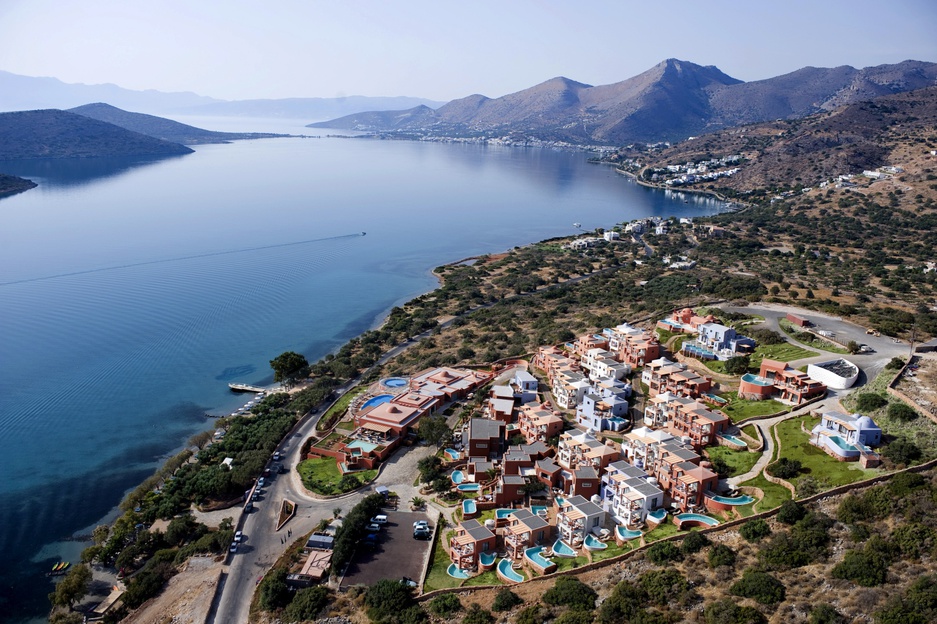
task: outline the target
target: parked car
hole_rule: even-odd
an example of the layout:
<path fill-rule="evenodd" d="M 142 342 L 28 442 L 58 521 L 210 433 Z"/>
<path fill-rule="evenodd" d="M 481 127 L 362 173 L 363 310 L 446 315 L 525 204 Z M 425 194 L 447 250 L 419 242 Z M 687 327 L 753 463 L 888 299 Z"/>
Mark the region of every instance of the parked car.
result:
<path fill-rule="evenodd" d="M 429 529 L 429 525 L 427 521 L 423 520 L 419 520 L 421 521 L 416 521 L 412 524 L 414 529 L 421 528 Z"/>
<path fill-rule="evenodd" d="M 388 519 L 387 515 L 383 514 L 379 514 L 371 518 L 369 522 L 383 525 L 388 523 Z"/>
<path fill-rule="evenodd" d="M 431 530 L 427 527 L 422 527 L 414 529 L 413 535 L 414 539 L 429 540 L 432 536 Z"/>
<path fill-rule="evenodd" d="M 402 584 L 408 587 L 417 587 L 418 583 L 409 577 L 405 576 L 403 576 L 400 581 Z"/>
<path fill-rule="evenodd" d="M 371 523 L 366 526 L 366 531 L 369 533 L 376 533 L 380 532 L 381 529 L 381 525 L 376 523 Z"/>
<path fill-rule="evenodd" d="M 265 484 L 265 479 L 264 477 L 260 477 L 257 482 L 257 486 L 258 488 L 262 488 Z"/>
<path fill-rule="evenodd" d="M 362 545 L 366 548 L 372 549 L 376 549 L 379 545 L 379 541 L 378 534 L 374 533 L 370 533 L 361 541 Z"/>
<path fill-rule="evenodd" d="M 279 451 L 278 451 L 274 453 L 272 458 L 274 461 L 278 461 L 281 459 L 281 455 Z"/>
<path fill-rule="evenodd" d="M 232 542 L 229 548 L 229 552 L 232 553 L 236 553 L 238 549 L 238 543 L 236 542 Z"/>
<path fill-rule="evenodd" d="M 243 533 L 239 529 L 234 535 L 234 542 L 238 543 L 242 541 L 243 537 Z"/>

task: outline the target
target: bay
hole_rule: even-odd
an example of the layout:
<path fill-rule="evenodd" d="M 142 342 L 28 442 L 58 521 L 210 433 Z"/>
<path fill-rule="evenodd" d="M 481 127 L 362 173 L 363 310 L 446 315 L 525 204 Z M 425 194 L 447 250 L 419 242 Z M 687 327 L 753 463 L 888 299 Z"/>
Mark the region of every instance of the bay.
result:
<path fill-rule="evenodd" d="M 392 307 L 435 287 L 431 269 L 440 264 L 574 232 L 574 221 L 587 230 L 646 216 L 694 216 L 723 210 L 721 203 L 701 197 L 666 194 L 637 186 L 606 167 L 587 164 L 585 153 L 470 145 L 332 138 L 286 138 L 197 146 L 194 154 L 168 159 L 112 159 L 2 162 L 0 171 L 34 179 L 40 187 L 0 201 L 0 452 L 6 469 L 0 487 L 0 552 L 5 556 L 0 581 L 0 612 L 17 622 L 44 615 L 51 585 L 42 574 L 59 558 L 76 560 L 82 544 L 71 540 L 108 515 L 125 493 L 212 421 L 203 414 L 228 414 L 246 399 L 229 393 L 227 382 L 271 383 L 268 361 L 285 350 L 296 350 L 314 361 L 380 321 Z"/>

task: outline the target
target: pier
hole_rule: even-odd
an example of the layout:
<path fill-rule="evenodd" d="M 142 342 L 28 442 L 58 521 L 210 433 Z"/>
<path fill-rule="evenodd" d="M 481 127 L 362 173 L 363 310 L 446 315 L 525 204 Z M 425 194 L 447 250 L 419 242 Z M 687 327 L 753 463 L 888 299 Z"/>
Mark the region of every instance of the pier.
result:
<path fill-rule="evenodd" d="M 268 390 L 265 388 L 246 384 L 232 383 L 227 384 L 231 390 L 235 392 L 245 392 L 260 393 L 265 392 Z"/>

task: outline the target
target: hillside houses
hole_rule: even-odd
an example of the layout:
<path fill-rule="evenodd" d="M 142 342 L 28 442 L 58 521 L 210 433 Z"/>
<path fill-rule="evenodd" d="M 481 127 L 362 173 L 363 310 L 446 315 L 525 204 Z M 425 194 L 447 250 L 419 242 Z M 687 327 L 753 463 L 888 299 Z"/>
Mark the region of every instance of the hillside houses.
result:
<path fill-rule="evenodd" d="M 754 351 L 756 344 L 753 339 L 738 334 L 734 329 L 715 322 L 707 322 L 698 326 L 698 337 L 694 340 L 684 342 L 680 352 L 688 356 L 704 360 L 719 360 L 724 361 L 736 356 L 749 355 Z"/>
<path fill-rule="evenodd" d="M 712 389 L 712 378 L 702 376 L 687 368 L 685 364 L 673 362 L 663 357 L 649 363 L 642 373 L 642 382 L 648 386 L 650 398 L 664 393 L 693 398 L 698 398 Z"/>
<path fill-rule="evenodd" d="M 741 378 L 738 396 L 745 399 L 756 400 L 775 398 L 795 405 L 799 405 L 817 397 L 823 396 L 827 390 L 826 385 L 811 378 L 805 373 L 792 368 L 787 363 L 764 359 L 761 364 L 758 375 L 746 374 Z"/>
<path fill-rule="evenodd" d="M 666 430 L 674 436 L 685 440 L 697 450 L 717 443 L 717 436 L 727 430 L 730 421 L 725 414 L 708 409 L 706 405 L 696 400 L 665 393 L 647 400 L 644 418 L 645 426 Z"/>

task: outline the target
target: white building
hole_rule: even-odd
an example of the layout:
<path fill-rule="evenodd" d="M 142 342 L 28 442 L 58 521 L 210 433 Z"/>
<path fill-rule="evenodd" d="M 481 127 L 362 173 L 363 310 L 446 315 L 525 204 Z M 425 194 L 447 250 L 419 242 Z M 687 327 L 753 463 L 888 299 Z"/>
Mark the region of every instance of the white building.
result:
<path fill-rule="evenodd" d="M 662 507 L 664 502 L 664 493 L 657 485 L 655 479 L 639 468 L 623 461 L 609 464 L 602 478 L 601 495 L 603 509 L 612 516 L 616 523 L 627 526 L 638 526 L 644 523 L 649 512 Z"/>

